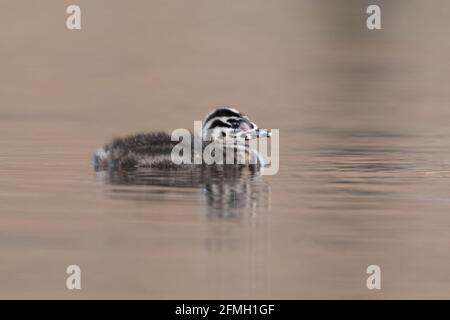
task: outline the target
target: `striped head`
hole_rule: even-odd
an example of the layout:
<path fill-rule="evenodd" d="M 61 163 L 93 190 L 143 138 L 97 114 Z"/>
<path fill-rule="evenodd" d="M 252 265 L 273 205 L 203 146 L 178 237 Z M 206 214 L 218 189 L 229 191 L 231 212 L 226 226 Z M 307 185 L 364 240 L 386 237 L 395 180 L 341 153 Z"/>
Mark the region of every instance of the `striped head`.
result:
<path fill-rule="evenodd" d="M 207 114 L 203 122 L 202 132 L 204 140 L 222 141 L 228 138 L 239 138 L 249 139 L 258 137 L 258 126 L 254 123 L 250 121 L 248 117 L 237 110 L 229 107 L 219 107 Z"/>

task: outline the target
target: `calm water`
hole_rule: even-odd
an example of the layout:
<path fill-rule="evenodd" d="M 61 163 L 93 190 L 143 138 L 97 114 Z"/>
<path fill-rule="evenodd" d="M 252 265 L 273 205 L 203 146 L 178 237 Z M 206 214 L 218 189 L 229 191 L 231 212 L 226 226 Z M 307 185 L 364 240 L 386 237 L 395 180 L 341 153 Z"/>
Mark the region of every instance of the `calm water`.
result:
<path fill-rule="evenodd" d="M 448 84 L 450 44 L 449 31 L 450 4 L 446 1 L 383 1 L 383 31 L 370 32 L 364 27 L 366 1 L 346 1 L 346 6 L 336 6 L 336 1 L 293 1 L 229 3 L 194 1 L 196 6 L 180 1 L 148 1 L 127 6 L 123 1 L 78 1 L 83 11 L 83 30 L 74 33 L 64 29 L 65 6 L 56 1 L 42 1 L 42 6 L 0 1 L 0 11 L 9 13 L 0 20 L 0 298 L 450 298 L 450 107 Z M 206 112 L 217 104 L 234 104 L 263 128 L 280 128 L 280 172 L 274 176 L 261 176 L 253 172 L 219 171 L 170 174 L 152 169 L 117 173 L 95 173 L 90 162 L 95 149 L 115 136 L 153 130 L 192 129 L 193 120 L 201 120 Z M 73 264 L 82 266 L 82 291 L 75 292 L 65 289 L 66 266 Z M 366 290 L 366 268 L 373 263 L 382 268 L 382 291 Z"/>

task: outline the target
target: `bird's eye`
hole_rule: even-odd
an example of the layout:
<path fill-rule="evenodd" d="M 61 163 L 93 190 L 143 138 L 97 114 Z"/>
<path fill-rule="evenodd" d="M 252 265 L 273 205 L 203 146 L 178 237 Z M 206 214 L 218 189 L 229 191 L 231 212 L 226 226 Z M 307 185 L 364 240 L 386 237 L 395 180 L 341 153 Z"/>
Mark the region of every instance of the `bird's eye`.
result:
<path fill-rule="evenodd" d="M 229 122 L 231 126 L 231 128 L 235 129 L 239 128 L 239 121 L 231 119 L 230 121 L 229 119 Z"/>

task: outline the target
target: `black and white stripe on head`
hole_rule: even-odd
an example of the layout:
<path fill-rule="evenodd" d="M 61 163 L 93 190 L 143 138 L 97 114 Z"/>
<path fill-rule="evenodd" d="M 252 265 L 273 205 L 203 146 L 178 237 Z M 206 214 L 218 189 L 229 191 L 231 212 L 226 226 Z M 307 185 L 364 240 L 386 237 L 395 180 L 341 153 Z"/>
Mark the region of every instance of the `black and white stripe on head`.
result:
<path fill-rule="evenodd" d="M 208 127 L 208 129 L 213 129 L 218 127 L 231 128 L 232 126 L 232 125 L 219 119 L 216 119 L 212 121 Z"/>
<path fill-rule="evenodd" d="M 210 121 L 215 118 L 229 118 L 233 117 L 240 118 L 243 116 L 239 111 L 233 108 L 229 107 L 220 107 L 216 109 L 207 114 L 204 121 L 204 125 Z"/>

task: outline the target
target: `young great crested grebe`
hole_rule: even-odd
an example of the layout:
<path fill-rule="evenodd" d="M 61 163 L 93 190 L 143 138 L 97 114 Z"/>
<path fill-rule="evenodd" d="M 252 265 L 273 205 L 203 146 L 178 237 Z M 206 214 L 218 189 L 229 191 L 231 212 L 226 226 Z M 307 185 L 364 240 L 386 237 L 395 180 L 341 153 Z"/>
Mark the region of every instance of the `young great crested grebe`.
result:
<path fill-rule="evenodd" d="M 172 141 L 171 135 L 163 132 L 157 132 L 155 133 L 139 134 L 122 138 L 115 138 L 112 142 L 97 150 L 94 156 L 94 165 L 96 170 L 136 168 L 152 168 L 167 169 L 191 166 L 191 164 L 177 164 L 172 160 L 171 155 L 174 147 L 181 143 L 178 141 Z M 228 139 L 234 139 L 239 138 L 247 140 L 254 139 L 261 137 L 270 137 L 271 133 L 267 130 L 258 128 L 256 124 L 250 121 L 248 117 L 232 107 L 219 107 L 208 113 L 202 123 L 201 137 L 202 141 L 201 153 L 211 142 L 223 144 L 224 159 L 226 150 L 231 150 L 235 151 L 243 148 L 248 155 L 248 160 L 254 157 L 255 161 L 247 161 L 245 165 L 254 165 L 259 166 L 264 164 L 255 150 L 241 145 L 231 144 L 227 144 Z M 188 145 L 192 152 L 192 163 L 199 164 L 193 159 L 203 156 L 194 147 L 194 136 Z M 243 163 L 236 160 L 232 165 L 242 165 Z M 199 165 L 206 165 L 202 160 Z"/>

